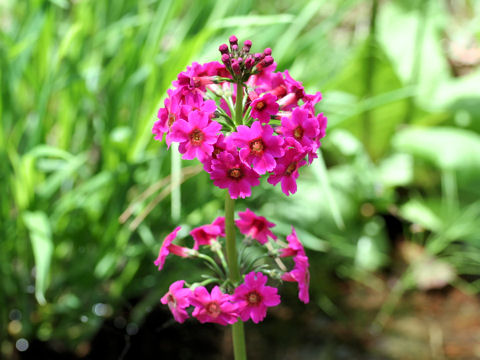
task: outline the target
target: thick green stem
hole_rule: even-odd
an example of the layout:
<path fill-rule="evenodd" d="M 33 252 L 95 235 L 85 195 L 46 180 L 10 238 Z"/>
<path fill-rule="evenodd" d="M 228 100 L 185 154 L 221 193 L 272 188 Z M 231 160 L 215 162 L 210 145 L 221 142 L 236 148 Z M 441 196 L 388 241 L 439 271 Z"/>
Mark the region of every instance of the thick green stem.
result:
<path fill-rule="evenodd" d="M 234 223 L 234 214 L 235 202 L 227 191 L 225 202 L 225 221 L 226 243 L 227 260 L 229 271 L 229 281 L 236 286 L 241 279 L 240 269 L 239 268 L 236 244 L 236 237 Z M 246 351 L 244 329 L 244 325 L 240 319 L 232 325 L 232 333 L 234 356 L 234 360 L 246 360 Z M 237 86 L 234 123 L 238 125 L 242 124 L 243 106 L 243 84 L 239 83 Z"/>
<path fill-rule="evenodd" d="M 235 201 L 231 198 L 229 193 L 227 191 L 225 202 L 225 223 L 226 241 L 227 261 L 229 269 L 229 278 L 231 282 L 235 284 L 240 280 L 240 273 L 238 263 L 237 251 L 236 246 L 236 240 L 234 224 L 234 213 Z"/>
<path fill-rule="evenodd" d="M 232 333 L 234 352 L 234 360 L 247 360 L 246 353 L 245 338 L 244 329 L 244 325 L 243 321 L 239 320 L 236 323 L 232 324 Z"/>
<path fill-rule="evenodd" d="M 231 283 L 236 285 L 240 281 L 241 277 L 239 269 L 237 254 L 234 221 L 234 213 L 235 201 L 231 198 L 229 193 L 227 191 L 225 202 L 225 223 L 226 241 L 227 259 L 229 270 L 229 278 Z M 246 354 L 244 329 L 243 321 L 239 320 L 232 325 L 232 333 L 234 352 L 234 360 L 246 360 Z"/>
<path fill-rule="evenodd" d="M 243 122 L 243 84 L 241 83 L 237 83 L 236 99 L 235 106 L 235 117 L 234 121 L 236 125 L 241 125 Z"/>

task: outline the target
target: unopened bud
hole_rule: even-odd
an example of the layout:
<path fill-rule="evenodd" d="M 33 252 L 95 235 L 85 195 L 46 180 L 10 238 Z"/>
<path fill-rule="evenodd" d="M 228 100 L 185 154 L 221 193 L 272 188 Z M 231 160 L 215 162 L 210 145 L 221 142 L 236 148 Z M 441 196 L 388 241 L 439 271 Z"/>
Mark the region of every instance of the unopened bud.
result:
<path fill-rule="evenodd" d="M 270 66 L 274 61 L 273 57 L 268 55 L 269 56 L 265 56 L 265 58 L 263 60 L 263 66 L 266 67 Z"/>
<path fill-rule="evenodd" d="M 238 41 L 237 37 L 235 35 L 231 35 L 233 36 L 230 36 L 229 41 L 231 46 L 236 45 L 237 45 Z"/>
<path fill-rule="evenodd" d="M 232 52 L 236 52 L 238 49 L 238 45 L 232 45 L 231 48 Z"/>
<path fill-rule="evenodd" d="M 219 46 L 219 50 L 221 54 L 228 54 L 228 46 L 225 44 L 223 44 Z"/>
<path fill-rule="evenodd" d="M 237 60 L 233 60 L 232 63 L 232 70 L 237 74 L 239 74 L 241 70 L 240 69 L 240 65 L 238 61 Z"/>
<path fill-rule="evenodd" d="M 227 54 L 223 54 L 221 57 L 222 62 L 226 65 L 228 65 L 230 60 L 230 56 Z"/>
<path fill-rule="evenodd" d="M 255 60 L 252 58 L 250 57 L 245 60 L 245 66 L 247 69 L 251 69 L 254 65 L 255 64 Z"/>
<path fill-rule="evenodd" d="M 245 53 L 249 53 L 250 49 L 251 49 L 252 43 L 250 40 L 246 40 L 244 43 L 243 49 L 242 49 Z"/>
<path fill-rule="evenodd" d="M 263 53 L 266 57 L 267 56 L 271 55 L 272 51 L 271 48 L 266 48 Z"/>
<path fill-rule="evenodd" d="M 256 63 L 260 62 L 263 58 L 263 54 L 259 53 L 255 53 L 254 58 Z"/>

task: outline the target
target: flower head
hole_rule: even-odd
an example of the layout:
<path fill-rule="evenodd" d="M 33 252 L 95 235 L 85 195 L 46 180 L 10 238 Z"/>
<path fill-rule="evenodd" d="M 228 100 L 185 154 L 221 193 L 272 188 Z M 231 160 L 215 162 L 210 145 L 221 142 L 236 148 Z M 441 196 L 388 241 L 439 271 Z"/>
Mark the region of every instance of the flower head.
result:
<path fill-rule="evenodd" d="M 240 219 L 236 220 L 235 222 L 241 233 L 259 241 L 259 243 L 264 244 L 268 241 L 268 236 L 274 240 L 278 237 L 272 233 L 269 228 L 274 227 L 276 224 L 267 221 L 265 217 L 258 216 L 253 212 L 247 208 L 245 212 L 239 212 Z"/>
<path fill-rule="evenodd" d="M 287 195 L 295 193 L 297 188 L 298 169 L 318 157 L 317 151 L 325 134 L 327 122 L 325 115 L 316 113 L 315 106 L 322 98 L 321 93 L 307 94 L 301 82 L 294 79 L 287 70 L 281 72 L 277 71 L 271 48 L 266 48 L 261 52 L 253 52 L 250 39 L 241 43 L 233 34 L 226 43 L 219 46 L 221 60 L 201 64 L 194 62 L 178 75 L 176 80 L 172 82 L 173 88 L 168 90 L 168 96 L 158 114 L 158 119 L 154 124 L 152 130 L 156 140 L 162 140 L 165 133 L 168 148 L 173 141 L 179 142 L 179 151 L 183 154 L 182 159 L 199 159 L 217 187 L 229 189 L 232 198 L 251 196 L 251 187 L 259 184 L 258 177 L 251 175 L 251 169 L 260 176 L 269 172 L 268 182 L 274 185 L 281 182 L 282 191 Z M 244 101 L 240 109 L 234 110 L 241 89 Z M 281 119 L 281 126 L 277 126 L 277 119 Z M 272 118 L 275 127 L 269 126 Z M 236 163 L 239 158 L 243 165 Z"/>
<path fill-rule="evenodd" d="M 184 284 L 184 280 L 179 280 L 170 285 L 169 290 L 161 299 L 161 303 L 168 306 L 174 317 L 177 322 L 182 323 L 188 318 L 188 314 L 185 309 L 190 305 L 190 298 L 192 295 L 192 291 L 188 288 L 183 288 Z"/>
<path fill-rule="evenodd" d="M 251 318 L 254 323 L 257 323 L 261 321 L 266 317 L 267 307 L 277 306 L 280 302 L 280 298 L 277 288 L 265 285 L 268 279 L 269 278 L 261 273 L 250 272 L 250 273 L 246 275 L 244 283 L 238 286 L 235 290 L 233 297 L 238 303 L 239 307 L 238 312 L 243 322 Z"/>
<path fill-rule="evenodd" d="M 239 197 L 244 198 L 251 195 L 251 187 L 260 185 L 259 175 L 248 166 L 241 161 L 238 156 L 238 152 L 222 151 L 217 158 L 212 160 L 210 174 L 210 176 L 216 186 L 220 188 L 228 188 L 231 198 L 235 199 Z"/>
<path fill-rule="evenodd" d="M 212 290 L 211 294 L 209 294 L 207 289 L 202 286 L 194 288 L 193 295 L 190 299 L 191 304 L 196 307 L 191 315 L 196 318 L 202 323 L 210 322 L 225 325 L 236 323 L 238 316 L 237 305 L 231 302 L 231 296 L 223 293 L 217 285 Z"/>

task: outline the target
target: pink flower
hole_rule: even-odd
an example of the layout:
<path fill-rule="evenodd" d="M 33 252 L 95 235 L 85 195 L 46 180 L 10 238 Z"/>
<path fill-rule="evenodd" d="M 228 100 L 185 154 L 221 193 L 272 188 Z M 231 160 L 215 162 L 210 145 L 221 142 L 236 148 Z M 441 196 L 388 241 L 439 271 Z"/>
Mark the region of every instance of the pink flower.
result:
<path fill-rule="evenodd" d="M 171 253 L 178 256 L 183 257 L 189 257 L 190 253 L 190 249 L 173 244 L 171 243 L 176 239 L 177 233 L 181 228 L 180 226 L 176 227 L 171 233 L 166 236 L 164 240 L 160 249 L 159 254 L 157 258 L 154 263 L 158 267 L 158 271 L 162 269 L 164 265 L 166 257 Z"/>
<path fill-rule="evenodd" d="M 178 75 L 177 80 L 173 82 L 173 85 L 179 88 L 184 94 L 188 93 L 192 93 L 199 92 L 201 93 L 206 91 L 205 87 L 206 83 L 198 80 L 200 79 L 197 78 L 207 75 L 205 71 L 204 66 L 196 62 L 193 62 L 192 65 L 187 67 L 186 71 L 182 72 Z"/>
<path fill-rule="evenodd" d="M 217 140 L 217 135 L 221 128 L 220 124 L 214 121 L 209 123 L 209 118 L 207 114 L 199 111 L 194 111 L 188 114 L 188 122 L 182 119 L 176 121 L 172 127 L 170 136 L 172 140 L 180 142 L 179 151 L 183 154 L 182 159 L 193 160 L 196 156 L 201 161 L 212 154 L 213 150 L 213 144 L 215 144 Z"/>
<path fill-rule="evenodd" d="M 215 286 L 212 290 L 211 294 L 209 294 L 206 288 L 202 286 L 194 288 L 193 295 L 190 299 L 191 304 L 196 307 L 191 315 L 196 318 L 202 323 L 210 322 L 225 325 L 236 323 L 238 316 L 237 305 L 231 302 L 231 296 L 227 294 L 222 293 L 219 287 Z"/>
<path fill-rule="evenodd" d="M 240 219 L 237 219 L 235 222 L 241 233 L 259 241 L 261 244 L 265 244 L 268 240 L 268 236 L 274 240 L 278 238 L 268 229 L 275 226 L 275 224 L 267 221 L 265 217 L 258 216 L 253 212 L 247 208 L 245 212 L 239 212 Z"/>
<path fill-rule="evenodd" d="M 248 80 L 247 84 L 253 86 L 263 86 L 263 85 L 271 83 L 271 78 L 276 73 L 274 73 L 277 64 L 274 61 L 272 64 L 266 67 L 257 67 L 257 71 L 259 71 L 254 75 L 250 76 L 249 80 Z"/>
<path fill-rule="evenodd" d="M 270 116 L 277 114 L 278 110 L 279 110 L 279 106 L 276 101 L 277 97 L 269 93 L 267 93 L 260 97 L 256 98 L 250 105 L 252 109 L 251 114 L 252 118 L 258 119 L 262 123 L 268 123 L 270 120 Z"/>
<path fill-rule="evenodd" d="M 217 158 L 212 160 L 210 176 L 216 186 L 223 189 L 228 188 L 231 198 L 235 199 L 239 197 L 244 198 L 251 195 L 251 187 L 260 185 L 259 175 L 249 167 L 242 162 L 240 160 L 237 152 L 224 151 L 219 154 Z"/>
<path fill-rule="evenodd" d="M 306 256 L 304 248 L 302 244 L 299 240 L 297 236 L 296 232 L 293 226 L 292 227 L 292 232 L 291 234 L 287 236 L 288 247 L 281 249 L 280 256 L 281 257 L 285 257 L 301 255 Z"/>
<path fill-rule="evenodd" d="M 164 133 L 168 132 L 173 123 L 175 122 L 178 116 L 180 109 L 179 97 L 175 95 L 178 90 L 167 90 L 168 96 L 164 101 L 164 108 L 160 108 L 158 112 L 157 116 L 159 120 L 155 122 L 151 132 L 156 135 L 155 140 L 162 141 Z"/>
<path fill-rule="evenodd" d="M 250 317 L 255 324 L 261 321 L 266 317 L 267 307 L 277 306 L 280 302 L 280 297 L 277 288 L 266 285 L 268 278 L 260 272 L 257 273 L 251 272 L 246 275 L 244 283 L 240 285 L 236 288 L 233 296 L 234 300 L 238 301 L 239 309 L 238 311 L 242 321 L 247 321 Z"/>
<path fill-rule="evenodd" d="M 291 77 L 287 69 L 284 71 L 285 81 L 286 85 L 289 93 L 293 93 L 296 95 L 296 99 L 302 99 L 304 98 L 306 94 L 303 86 L 301 82 L 297 81 Z"/>
<path fill-rule="evenodd" d="M 302 145 L 306 150 L 312 148 L 313 140 L 317 135 L 319 130 L 318 127 L 318 122 L 316 118 L 309 117 L 308 111 L 301 108 L 295 108 L 292 113 L 291 117 L 282 117 L 282 132 L 285 137 L 292 137 Z"/>
<path fill-rule="evenodd" d="M 182 106 L 182 115 L 185 114 L 184 117 L 186 119 L 188 118 L 188 114 L 193 111 L 198 111 L 203 112 L 207 114 L 209 118 L 213 117 L 213 115 L 217 108 L 216 104 L 214 100 L 205 100 L 207 101 L 195 102 L 191 102 Z"/>
<path fill-rule="evenodd" d="M 321 113 L 317 116 L 316 120 L 317 119 L 319 126 L 319 130 L 318 139 L 322 139 L 326 134 L 327 121 L 328 121 L 327 117 L 322 113 Z"/>
<path fill-rule="evenodd" d="M 282 190 L 286 195 L 293 194 L 297 191 L 297 187 L 296 180 L 299 176 L 298 169 L 306 164 L 306 161 L 304 160 L 305 154 L 302 149 L 300 144 L 293 140 L 287 138 L 286 142 L 292 143 L 294 147 L 289 148 L 285 151 L 285 155 L 281 158 L 277 159 L 277 164 L 272 174 L 268 177 L 267 182 L 275 186 L 280 181 Z"/>
<path fill-rule="evenodd" d="M 219 236 L 223 237 L 227 236 L 225 234 L 225 217 L 220 217 L 222 216 L 218 217 L 217 217 L 212 224 L 212 225 L 216 225 L 220 227 L 220 234 Z"/>
<path fill-rule="evenodd" d="M 210 172 L 211 168 L 212 160 L 217 158 L 219 154 L 227 149 L 227 145 L 225 141 L 225 136 L 221 133 L 220 133 L 215 144 L 213 144 L 213 151 L 211 155 L 211 156 L 205 158 L 203 162 L 204 168 L 205 171 Z"/>
<path fill-rule="evenodd" d="M 182 323 L 189 317 L 187 311 L 185 310 L 190 304 L 190 298 L 192 295 L 192 291 L 188 288 L 183 288 L 184 284 L 184 280 L 179 280 L 170 285 L 169 290 L 161 299 L 161 303 L 168 306 L 174 317 L 177 322 Z"/>
<path fill-rule="evenodd" d="M 194 229 L 190 232 L 195 242 L 194 247 L 193 247 L 196 251 L 199 247 L 199 245 L 211 245 L 212 241 L 216 241 L 219 236 L 225 236 L 225 222 L 224 217 L 218 217 L 214 222 L 214 223 L 201 226 Z"/>
<path fill-rule="evenodd" d="M 313 95 L 305 94 L 303 98 L 303 100 L 305 103 L 309 103 L 313 106 L 322 100 L 322 96 L 321 92 L 317 92 Z"/>
<path fill-rule="evenodd" d="M 265 173 L 274 169 L 276 164 L 275 158 L 280 157 L 284 155 L 284 149 L 282 148 L 283 140 L 280 136 L 273 136 L 273 128 L 267 124 L 262 126 L 259 121 L 254 121 L 250 129 L 250 127 L 243 125 L 237 126 L 237 133 L 233 133 L 231 137 L 235 145 L 241 148 L 239 154 L 242 161 L 249 165 L 253 165 L 253 169 L 260 175 Z"/>
<path fill-rule="evenodd" d="M 294 258 L 295 265 L 293 269 L 289 272 L 284 273 L 281 278 L 282 280 L 292 282 L 297 282 L 299 290 L 299 299 L 306 304 L 309 302 L 309 284 L 310 280 L 309 265 L 308 258 L 304 255 L 297 254 Z"/>

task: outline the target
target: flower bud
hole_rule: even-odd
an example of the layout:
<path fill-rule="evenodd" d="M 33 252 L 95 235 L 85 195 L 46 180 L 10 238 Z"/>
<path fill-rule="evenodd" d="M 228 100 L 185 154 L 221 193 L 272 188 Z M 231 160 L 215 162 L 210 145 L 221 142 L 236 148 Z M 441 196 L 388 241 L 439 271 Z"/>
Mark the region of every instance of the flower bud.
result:
<path fill-rule="evenodd" d="M 234 59 L 232 62 L 232 71 L 233 69 L 234 73 L 239 74 L 241 70 L 240 67 L 240 65 L 238 61 Z"/>
<path fill-rule="evenodd" d="M 221 58 L 222 62 L 226 65 L 228 65 L 230 60 L 230 56 L 227 54 L 223 54 Z"/>
<path fill-rule="evenodd" d="M 254 58 L 256 63 L 260 62 L 263 58 L 263 54 L 259 53 L 255 53 Z"/>
<path fill-rule="evenodd" d="M 228 54 L 228 46 L 225 44 L 223 44 L 219 46 L 219 50 L 221 54 Z"/>
<path fill-rule="evenodd" d="M 232 45 L 231 48 L 232 52 L 234 52 L 238 51 L 238 45 L 234 44 L 236 45 Z"/>
<path fill-rule="evenodd" d="M 236 36 L 235 35 L 231 35 L 233 36 L 230 36 L 229 41 L 231 46 L 236 45 L 238 44 L 238 40 Z"/>
<path fill-rule="evenodd" d="M 246 40 L 244 43 L 244 45 L 242 49 L 245 53 L 249 53 L 250 49 L 251 49 L 252 43 L 250 40 Z"/>
<path fill-rule="evenodd" d="M 245 60 L 245 66 L 247 69 L 251 69 L 254 65 L 255 64 L 255 60 L 252 58 L 250 57 Z"/>
<path fill-rule="evenodd" d="M 267 56 L 271 55 L 272 51 L 271 48 L 266 48 L 263 53 L 266 57 Z"/>
<path fill-rule="evenodd" d="M 268 55 L 269 56 L 265 56 L 265 58 L 263 60 L 263 66 L 266 67 L 270 66 L 274 61 L 273 57 Z"/>

